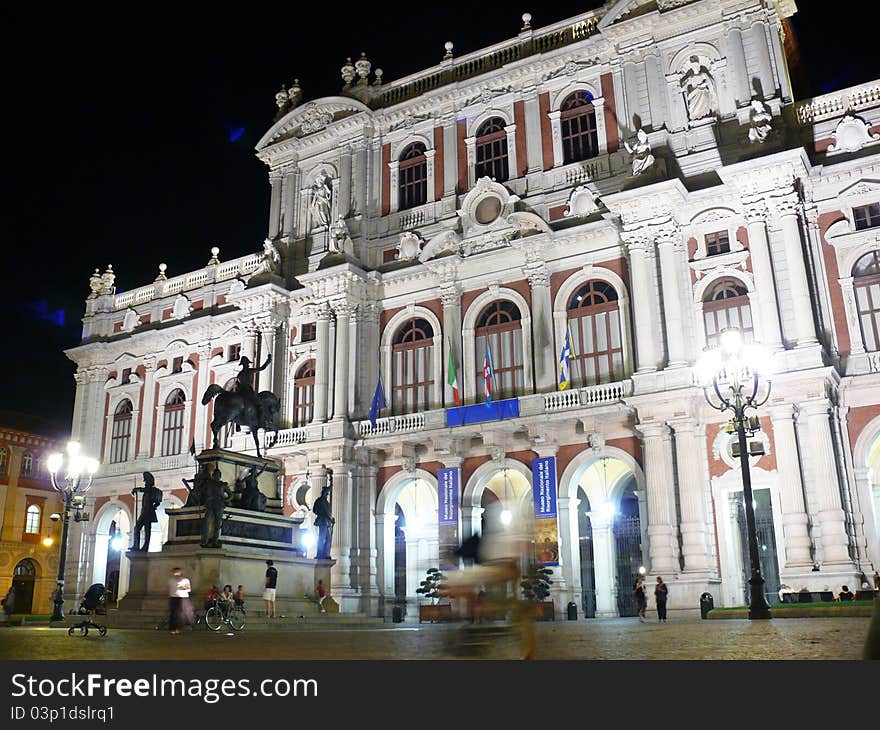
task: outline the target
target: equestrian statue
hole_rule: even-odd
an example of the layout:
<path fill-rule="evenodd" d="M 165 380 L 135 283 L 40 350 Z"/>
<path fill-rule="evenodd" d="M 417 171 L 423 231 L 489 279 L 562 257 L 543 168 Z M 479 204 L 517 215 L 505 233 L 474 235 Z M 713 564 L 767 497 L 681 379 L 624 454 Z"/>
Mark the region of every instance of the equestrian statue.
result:
<path fill-rule="evenodd" d="M 213 449 L 219 448 L 219 431 L 228 424 L 234 424 L 237 431 L 242 426 L 246 426 L 252 435 L 256 446 L 257 456 L 262 458 L 258 437 L 259 428 L 274 431 L 273 443 L 266 447 L 271 448 L 277 438 L 277 426 L 275 422 L 280 406 L 277 396 L 270 391 L 254 392 L 254 375 L 267 367 L 271 361 L 270 353 L 262 367 L 253 368 L 248 357 L 244 356 L 240 358 L 241 369 L 237 374 L 233 390 L 227 391 L 217 384 L 209 385 L 200 402 L 206 406 L 215 396 L 214 415 L 211 425 L 213 436 Z"/>

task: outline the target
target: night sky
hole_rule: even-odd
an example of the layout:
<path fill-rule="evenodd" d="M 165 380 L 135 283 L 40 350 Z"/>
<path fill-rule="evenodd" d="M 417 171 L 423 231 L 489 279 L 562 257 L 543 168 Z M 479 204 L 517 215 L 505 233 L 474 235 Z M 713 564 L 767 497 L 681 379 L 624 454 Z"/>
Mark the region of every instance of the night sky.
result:
<path fill-rule="evenodd" d="M 101 11 L 81 3 L 54 10 L 35 2 L 1 10 L 3 69 L 5 212 L 2 223 L 2 311 L 6 322 L 0 411 L 16 411 L 44 418 L 67 431 L 74 399 L 73 365 L 61 351 L 78 343 L 90 272 L 113 263 L 118 292 L 152 282 L 160 262 L 167 262 L 169 277 L 205 266 L 215 244 L 223 261 L 258 250 L 266 233 L 268 186 L 265 166 L 254 156 L 254 146 L 274 120 L 274 92 L 298 76 L 307 100 L 340 92 L 339 69 L 347 55 L 355 59 L 363 49 L 388 82 L 440 62 L 448 39 L 460 55 L 517 35 L 522 11 L 531 10 L 535 29 L 599 5 L 597 1 L 511 9 L 508 3 L 489 0 L 469 19 L 452 6 L 442 9 L 419 2 L 418 12 L 395 17 L 379 5 L 347 10 L 337 3 L 244 3 L 235 10 L 222 10 L 220 4 L 159 9 Z M 808 97 L 880 77 L 880 69 L 869 53 L 876 53 L 875 23 L 866 22 L 845 27 L 839 21 L 863 3 L 835 2 L 832 17 L 826 3 L 802 1 L 793 21 L 809 79 Z"/>

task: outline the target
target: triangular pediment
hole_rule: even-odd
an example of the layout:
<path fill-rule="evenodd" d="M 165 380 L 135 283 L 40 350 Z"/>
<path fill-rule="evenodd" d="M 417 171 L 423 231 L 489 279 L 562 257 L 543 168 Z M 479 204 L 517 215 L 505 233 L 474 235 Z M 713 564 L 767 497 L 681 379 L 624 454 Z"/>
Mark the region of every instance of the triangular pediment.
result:
<path fill-rule="evenodd" d="M 840 190 L 838 196 L 850 196 L 867 194 L 872 193 L 876 193 L 880 196 L 880 180 L 867 178 L 863 178 L 848 185 Z"/>

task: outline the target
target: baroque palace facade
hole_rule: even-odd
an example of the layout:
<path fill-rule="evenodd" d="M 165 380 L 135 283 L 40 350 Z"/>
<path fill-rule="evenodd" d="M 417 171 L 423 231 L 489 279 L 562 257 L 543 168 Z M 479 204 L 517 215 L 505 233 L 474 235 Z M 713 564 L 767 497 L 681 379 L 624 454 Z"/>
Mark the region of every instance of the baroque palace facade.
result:
<path fill-rule="evenodd" d="M 118 294 L 112 269 L 92 276 L 81 344 L 66 353 L 77 364 L 73 435 L 103 463 L 91 493 L 93 521 L 72 537 L 69 578 L 79 590 L 106 577 L 110 525 L 129 531 L 133 516 L 132 489 L 148 469 L 166 495 L 162 510 L 182 504 L 194 466 L 188 449 L 209 447 L 211 410 L 199 401 L 212 382 L 230 388 L 242 355 L 262 366 L 257 385 L 281 398 L 280 431 L 268 454 L 284 465 L 277 487 L 287 514 L 306 514 L 332 469 L 334 517 L 332 591 L 344 610 L 389 614 L 392 602 L 406 599 L 412 616 L 424 571 L 437 565 L 441 545 L 513 520 L 510 529 L 537 524 L 532 492 L 534 467 L 556 482 L 544 562 L 554 563 L 553 599 L 558 613 L 572 600 L 586 616 L 631 615 L 631 587 L 640 566 L 670 584 L 670 609 L 695 609 L 704 590 L 720 605 L 743 605 L 748 564 L 741 474 L 722 415 L 709 407 L 693 373 L 696 360 L 730 326 L 771 351 L 774 372 L 771 398 L 759 411 L 763 452 L 751 466 L 759 545 L 768 595 L 784 584 L 837 591 L 880 563 L 880 81 L 804 101 L 793 100 L 788 65 L 793 0 L 621 0 L 545 28 L 533 29 L 527 14 L 517 37 L 459 58 L 449 42 L 438 66 L 389 83 L 364 55 L 343 65 L 341 95 L 304 102 L 298 82 L 276 94 L 279 115 L 256 149 L 271 183 L 268 235 L 261 252 L 224 262 L 215 248 L 205 269 L 170 278 L 162 264 L 156 281 Z M 560 389 L 558 361 L 570 331 L 572 388 Z M 224 446 L 254 452 L 248 433 L 223 433 Z M 373 420 L 368 416 L 379 379 L 388 403 Z M 487 349 L 494 372 L 492 400 L 487 406 L 484 369 Z M 127 558 L 122 559 L 119 590 L 124 594 Z"/>

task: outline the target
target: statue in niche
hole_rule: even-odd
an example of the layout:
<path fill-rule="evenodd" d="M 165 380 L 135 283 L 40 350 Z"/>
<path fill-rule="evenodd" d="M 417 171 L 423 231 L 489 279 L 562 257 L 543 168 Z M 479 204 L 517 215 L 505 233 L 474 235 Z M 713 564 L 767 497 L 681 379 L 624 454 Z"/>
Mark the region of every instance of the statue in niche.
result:
<path fill-rule="evenodd" d="M 320 226 L 325 227 L 329 227 L 331 220 L 331 203 L 332 193 L 328 177 L 325 173 L 321 172 L 315 179 L 311 187 L 311 191 L 310 208 L 312 227 Z"/>
<path fill-rule="evenodd" d="M 766 104 L 760 100 L 756 99 L 751 102 L 750 117 L 750 127 L 748 133 L 749 140 L 753 143 L 762 143 L 766 140 L 772 129 L 771 123 L 772 119 L 772 115 Z"/>
<path fill-rule="evenodd" d="M 263 258 L 259 267 L 255 273 L 263 273 L 272 274 L 277 272 L 280 264 L 281 258 L 277 248 L 271 239 L 266 238 L 263 243 Z"/>
<path fill-rule="evenodd" d="M 697 56 L 691 56 L 680 82 L 685 97 L 688 117 L 691 122 L 711 116 L 717 109 L 717 97 L 713 78 Z"/>
<path fill-rule="evenodd" d="M 647 134 L 641 127 L 637 132 L 632 144 L 627 140 L 623 141 L 626 149 L 632 156 L 632 174 L 634 177 L 643 173 L 651 167 L 655 161 L 648 138 Z"/>
<path fill-rule="evenodd" d="M 330 232 L 329 251 L 335 253 L 349 253 L 352 247 L 352 242 L 348 228 L 342 216 L 341 214 L 330 228 Z"/>

